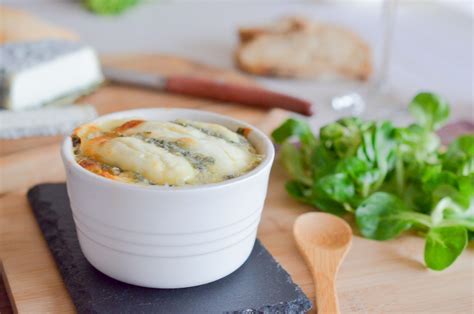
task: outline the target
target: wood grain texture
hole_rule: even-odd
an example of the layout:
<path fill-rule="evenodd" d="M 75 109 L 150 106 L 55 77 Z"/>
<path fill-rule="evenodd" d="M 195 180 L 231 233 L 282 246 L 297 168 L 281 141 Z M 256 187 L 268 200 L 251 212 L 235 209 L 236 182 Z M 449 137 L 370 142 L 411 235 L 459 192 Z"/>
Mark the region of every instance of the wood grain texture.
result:
<path fill-rule="evenodd" d="M 13 313 L 13 309 L 11 303 L 10 303 L 7 289 L 5 287 L 5 280 L 3 280 L 3 277 L 1 273 L 0 275 L 0 313 L 3 314 L 9 314 Z"/>
<path fill-rule="evenodd" d="M 423 239 L 412 235 L 406 235 L 396 240 L 384 242 L 371 241 L 355 236 L 351 248 L 338 273 L 337 284 L 341 313 L 411 313 L 415 312 L 436 313 L 472 313 L 474 309 L 474 250 L 471 245 L 456 263 L 446 271 L 438 273 L 427 270 L 423 264 Z M 14 163 L 16 153 L 10 152 L 8 161 L 17 169 L 1 180 L 11 180 L 14 176 L 25 179 L 24 184 L 19 184 L 13 192 L 4 193 L 0 199 L 0 258 L 3 262 L 4 274 L 14 298 L 14 306 L 21 313 L 69 313 L 75 310 L 26 200 L 25 191 L 31 184 L 31 170 L 25 170 Z M 285 175 L 276 161 L 272 171 L 268 194 L 259 231 L 259 237 L 270 252 L 292 276 L 310 298 L 314 296 L 313 282 L 310 273 L 298 251 L 292 235 L 292 225 L 298 215 L 312 209 L 291 199 L 284 190 Z M 237 105 L 223 104 L 154 92 L 144 89 L 114 85 L 107 85 L 82 101 L 94 104 L 101 113 L 140 107 L 175 107 L 198 108 L 225 114 L 259 125 L 266 131 L 272 130 L 287 114 L 281 110 L 273 111 L 267 116 L 265 111 Z M 186 71 L 195 66 L 200 72 L 200 67 L 176 58 L 145 56 L 122 57 L 112 57 L 106 61 L 136 69 L 172 71 L 175 67 L 178 71 Z M 35 181 L 48 182 L 65 180 L 62 165 L 58 159 L 46 159 L 51 161 L 36 169 Z M 29 154 L 29 163 L 43 159 L 38 152 L 28 145 L 22 145 L 23 159 Z M 224 76 L 249 85 L 248 80 L 237 75 L 225 72 Z M 45 145 L 39 149 L 49 150 L 49 156 L 57 156 L 57 147 Z M 221 75 L 219 71 L 212 69 L 209 75 Z M 58 145 L 57 141 L 49 141 L 47 145 Z"/>
<path fill-rule="evenodd" d="M 12 191 L 18 191 L 30 186 L 37 184 L 45 180 L 56 181 L 62 180 L 65 176 L 60 155 L 60 143 L 53 143 L 47 145 L 41 146 L 0 157 L 0 194 Z"/>
<path fill-rule="evenodd" d="M 43 39 L 47 38 L 51 39 L 72 40 L 78 40 L 79 36 L 73 32 L 58 26 L 52 24 L 47 21 L 38 18 L 28 13 L 8 7 L 0 5 L 0 44 L 16 42 L 31 41 Z"/>

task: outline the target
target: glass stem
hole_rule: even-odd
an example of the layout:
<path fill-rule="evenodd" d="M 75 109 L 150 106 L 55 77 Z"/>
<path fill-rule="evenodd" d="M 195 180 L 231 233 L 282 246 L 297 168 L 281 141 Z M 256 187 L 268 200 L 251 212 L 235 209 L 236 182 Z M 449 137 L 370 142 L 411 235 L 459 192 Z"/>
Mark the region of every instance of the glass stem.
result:
<path fill-rule="evenodd" d="M 376 76 L 372 85 L 373 92 L 376 92 L 383 88 L 387 81 L 390 65 L 390 61 L 392 53 L 393 39 L 394 35 L 396 12 L 398 0 L 384 0 L 382 6 L 383 6 L 381 15 L 382 21 L 381 45 L 380 68 Z"/>

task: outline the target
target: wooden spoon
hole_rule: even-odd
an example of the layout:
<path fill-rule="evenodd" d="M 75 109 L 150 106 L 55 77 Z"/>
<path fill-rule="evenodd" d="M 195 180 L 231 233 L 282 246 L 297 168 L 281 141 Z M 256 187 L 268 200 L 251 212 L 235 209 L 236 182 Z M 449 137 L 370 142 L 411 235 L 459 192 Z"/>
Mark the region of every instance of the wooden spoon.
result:
<path fill-rule="evenodd" d="M 293 229 L 295 239 L 299 249 L 312 273 L 317 297 L 316 300 L 318 313 L 322 314 L 333 313 L 340 313 L 336 292 L 335 282 L 337 271 L 351 244 L 352 238 L 352 231 L 350 226 L 342 219 L 336 216 L 330 214 L 317 212 L 311 212 L 299 216 L 296 220 Z"/>

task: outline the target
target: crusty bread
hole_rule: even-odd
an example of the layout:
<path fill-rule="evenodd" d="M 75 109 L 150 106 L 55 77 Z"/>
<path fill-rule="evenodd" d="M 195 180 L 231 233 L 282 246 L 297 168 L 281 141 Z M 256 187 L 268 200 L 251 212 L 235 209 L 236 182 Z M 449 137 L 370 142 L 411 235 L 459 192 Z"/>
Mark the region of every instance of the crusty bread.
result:
<path fill-rule="evenodd" d="M 337 26 L 312 23 L 299 19 L 287 20 L 286 24 L 280 22 L 279 27 L 268 27 L 254 28 L 252 33 L 249 28 L 245 29 L 243 37 L 241 29 L 240 38 L 244 37 L 237 51 L 236 58 L 238 66 L 244 71 L 258 75 L 305 78 L 326 75 L 340 75 L 350 78 L 365 80 L 369 77 L 372 71 L 371 53 L 369 47 L 359 36 L 348 30 Z M 299 24 L 295 24 L 295 21 L 305 21 Z"/>
<path fill-rule="evenodd" d="M 254 26 L 248 27 L 241 27 L 239 30 L 239 38 L 241 43 L 245 43 L 250 41 L 260 35 L 265 34 L 286 34 L 291 32 L 300 31 L 308 31 L 312 28 L 311 22 L 307 19 L 303 17 L 297 16 L 291 16 L 289 17 L 281 18 L 267 25 Z"/>
<path fill-rule="evenodd" d="M 75 40 L 79 39 L 78 35 L 65 29 L 51 24 L 22 11 L 0 5 L 0 44 L 7 43 L 39 40 L 44 39 L 58 39 Z"/>

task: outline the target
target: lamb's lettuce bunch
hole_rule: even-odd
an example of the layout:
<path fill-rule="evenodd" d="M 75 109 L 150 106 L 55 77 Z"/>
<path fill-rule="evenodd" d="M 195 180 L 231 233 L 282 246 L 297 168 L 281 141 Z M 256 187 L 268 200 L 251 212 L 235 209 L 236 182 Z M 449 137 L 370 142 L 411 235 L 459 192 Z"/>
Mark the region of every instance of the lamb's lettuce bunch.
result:
<path fill-rule="evenodd" d="M 358 229 L 364 237 L 377 240 L 387 240 L 396 237 L 406 230 L 414 229 L 425 235 L 426 240 L 424 256 L 426 265 L 433 270 L 442 270 L 450 266 L 463 251 L 474 234 L 474 134 L 460 136 L 443 150 L 436 132 L 447 120 L 449 115 L 449 105 L 439 96 L 429 93 L 420 93 L 410 103 L 409 108 L 417 123 L 404 127 L 396 127 L 389 121 L 364 121 L 355 117 L 342 119 L 321 128 L 317 138 L 304 121 L 289 119 L 272 133 L 273 140 L 280 145 L 280 159 L 292 179 L 286 183 L 286 189 L 291 196 L 320 210 L 338 215 L 353 213 Z"/>

